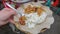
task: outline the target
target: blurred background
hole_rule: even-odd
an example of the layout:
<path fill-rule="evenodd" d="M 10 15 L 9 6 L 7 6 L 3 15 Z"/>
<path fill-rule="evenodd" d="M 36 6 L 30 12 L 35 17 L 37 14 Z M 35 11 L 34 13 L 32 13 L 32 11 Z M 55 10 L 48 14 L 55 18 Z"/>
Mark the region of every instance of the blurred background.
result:
<path fill-rule="evenodd" d="M 50 8 L 53 12 L 54 13 L 53 16 L 55 20 L 55 21 L 51 26 L 51 28 L 44 32 L 39 34 L 60 34 L 60 0 L 41 0 L 39 1 L 44 1 L 46 2 L 41 4 L 49 7 L 50 7 Z M 21 33 L 16 33 L 12 31 L 11 26 L 10 28 L 9 23 L 1 27 L 0 28 L 0 34 L 26 34 L 24 32 L 20 31 L 18 29 L 16 30 L 20 32 Z M 3 10 L 4 6 L 2 2 L 4 0 L 0 0 L 0 10 Z M 33 0 L 36 2 L 38 0 Z M 18 6 L 17 4 L 16 6 Z M 51 4 L 52 3 L 54 4 Z"/>

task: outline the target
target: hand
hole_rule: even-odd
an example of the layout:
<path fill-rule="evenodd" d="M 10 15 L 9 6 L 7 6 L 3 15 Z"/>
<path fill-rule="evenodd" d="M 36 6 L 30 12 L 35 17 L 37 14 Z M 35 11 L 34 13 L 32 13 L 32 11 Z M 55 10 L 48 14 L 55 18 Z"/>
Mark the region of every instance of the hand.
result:
<path fill-rule="evenodd" d="M 11 19 L 10 18 L 11 16 L 16 14 L 13 10 L 8 8 L 4 8 L 4 9 L 0 11 L 0 26 L 3 25 L 7 24 L 9 22 L 13 23 L 15 22 Z"/>

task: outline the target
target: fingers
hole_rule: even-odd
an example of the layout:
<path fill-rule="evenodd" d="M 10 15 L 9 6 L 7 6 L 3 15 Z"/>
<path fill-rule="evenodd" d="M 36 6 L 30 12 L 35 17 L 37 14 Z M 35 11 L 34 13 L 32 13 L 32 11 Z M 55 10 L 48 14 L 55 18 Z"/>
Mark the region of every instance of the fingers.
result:
<path fill-rule="evenodd" d="M 11 19 L 9 19 L 9 21 L 10 23 L 15 24 L 15 21 Z"/>
<path fill-rule="evenodd" d="M 7 19 L 11 16 L 16 14 L 17 13 L 13 10 L 8 8 L 4 8 L 0 13 L 0 20 L 6 20 Z"/>
<path fill-rule="evenodd" d="M 17 13 L 13 10 L 8 8 L 4 8 L 2 11 L 6 13 L 6 12 L 10 14 L 15 14 Z"/>
<path fill-rule="evenodd" d="M 0 26 L 4 25 L 8 23 L 8 21 L 0 21 Z"/>

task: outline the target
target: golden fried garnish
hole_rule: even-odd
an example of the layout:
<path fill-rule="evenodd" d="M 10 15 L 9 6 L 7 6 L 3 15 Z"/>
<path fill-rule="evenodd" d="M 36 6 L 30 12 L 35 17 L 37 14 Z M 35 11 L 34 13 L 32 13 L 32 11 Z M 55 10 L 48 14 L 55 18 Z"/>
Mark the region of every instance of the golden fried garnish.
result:
<path fill-rule="evenodd" d="M 35 12 L 36 8 L 37 7 L 32 7 L 31 5 L 27 5 L 29 6 L 25 9 L 25 13 L 29 14 Z"/>
<path fill-rule="evenodd" d="M 32 7 L 32 11 L 36 12 L 37 8 L 38 7 Z"/>
<path fill-rule="evenodd" d="M 28 5 L 26 9 L 25 7 L 25 13 L 30 14 L 32 9 L 31 5 Z"/>
<path fill-rule="evenodd" d="M 32 7 L 31 5 L 27 5 L 29 6 L 25 9 L 25 13 L 29 14 L 32 13 L 37 12 L 37 13 L 40 17 L 41 13 L 45 10 L 41 8 L 43 7 L 35 7 L 37 6 Z"/>
<path fill-rule="evenodd" d="M 41 14 L 44 10 L 40 7 L 41 8 L 37 8 L 37 13 L 40 17 Z"/>
<path fill-rule="evenodd" d="M 19 18 L 19 21 L 21 25 L 25 25 L 25 22 L 26 18 L 27 17 L 23 16 Z"/>

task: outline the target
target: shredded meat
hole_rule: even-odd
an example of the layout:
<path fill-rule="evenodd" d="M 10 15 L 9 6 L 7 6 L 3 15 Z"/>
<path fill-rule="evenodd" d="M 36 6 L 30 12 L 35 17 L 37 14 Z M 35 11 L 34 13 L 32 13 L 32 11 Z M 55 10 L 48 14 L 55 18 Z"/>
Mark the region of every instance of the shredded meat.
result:
<path fill-rule="evenodd" d="M 31 12 L 32 8 L 30 4 L 29 6 L 27 6 L 26 10 L 25 8 L 25 13 L 30 14 L 32 11 Z"/>
<path fill-rule="evenodd" d="M 19 18 L 19 21 L 21 25 L 25 25 L 25 22 L 26 18 L 27 17 L 23 16 Z"/>
<path fill-rule="evenodd" d="M 40 16 L 44 10 L 40 7 L 41 8 L 37 8 L 37 14 Z"/>
<path fill-rule="evenodd" d="M 31 5 L 27 5 L 29 6 L 25 9 L 25 13 L 29 14 L 34 12 L 38 12 L 36 13 L 40 16 L 44 10 L 44 9 L 41 8 L 43 7 L 34 7 L 36 6 L 32 7 Z"/>
<path fill-rule="evenodd" d="M 30 5 L 27 6 L 29 7 L 25 8 L 25 13 L 29 14 L 35 12 L 36 11 L 36 7 L 33 7 Z"/>

